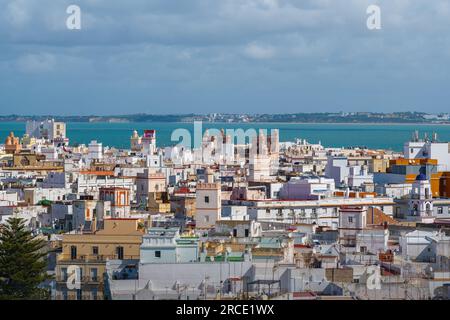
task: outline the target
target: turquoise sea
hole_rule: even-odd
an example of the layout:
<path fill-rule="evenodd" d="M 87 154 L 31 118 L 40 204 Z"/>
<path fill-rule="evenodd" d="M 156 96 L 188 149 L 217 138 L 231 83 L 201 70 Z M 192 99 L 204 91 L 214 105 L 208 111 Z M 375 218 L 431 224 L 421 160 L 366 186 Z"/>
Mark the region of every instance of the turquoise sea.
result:
<path fill-rule="evenodd" d="M 419 130 L 421 137 L 426 131 L 431 138 L 432 132 L 437 132 L 440 141 L 450 141 L 450 125 L 387 124 L 331 124 L 257 123 L 202 123 L 203 130 L 208 128 L 225 129 L 267 129 L 278 128 L 280 132 L 280 141 L 293 141 L 297 138 L 306 139 L 310 142 L 315 143 L 321 141 L 323 145 L 328 147 L 357 146 L 365 146 L 371 148 L 383 148 L 401 151 L 403 143 L 409 139 L 414 130 Z M 141 135 L 144 129 L 156 129 L 158 146 L 169 146 L 177 143 L 171 141 L 172 132 L 180 127 L 193 132 L 193 123 L 164 123 L 160 122 L 142 123 L 81 123 L 73 122 L 67 124 L 67 133 L 71 144 L 78 143 L 86 144 L 93 140 L 101 141 L 105 145 L 121 148 L 129 148 L 129 140 L 133 130 L 137 130 Z M 17 122 L 0 122 L 0 140 L 2 144 L 10 131 L 14 131 L 16 136 L 22 136 L 25 131 L 25 123 Z"/>

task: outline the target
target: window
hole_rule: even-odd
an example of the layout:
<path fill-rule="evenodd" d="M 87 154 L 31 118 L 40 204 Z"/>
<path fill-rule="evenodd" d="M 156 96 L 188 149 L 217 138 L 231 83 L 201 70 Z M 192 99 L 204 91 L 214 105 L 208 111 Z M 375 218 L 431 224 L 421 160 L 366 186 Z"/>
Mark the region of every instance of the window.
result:
<path fill-rule="evenodd" d="M 75 246 L 71 246 L 71 260 L 73 260 L 77 259 L 77 247 Z"/>
<path fill-rule="evenodd" d="M 98 247 L 99 246 L 93 246 L 92 249 L 92 254 L 94 255 L 98 255 L 99 252 Z"/>
<path fill-rule="evenodd" d="M 249 235 L 249 229 L 245 229 L 245 237 L 248 237 Z"/>
<path fill-rule="evenodd" d="M 91 268 L 91 280 L 95 282 L 98 280 L 98 275 L 97 277 L 98 273 L 97 268 Z"/>
<path fill-rule="evenodd" d="M 77 299 L 78 300 L 82 300 L 82 290 L 80 289 L 78 289 L 76 293 Z"/>
<path fill-rule="evenodd" d="M 351 215 L 349 218 L 348 216 L 348 221 L 349 223 L 353 223 L 353 218 Z"/>
<path fill-rule="evenodd" d="M 161 258 L 161 251 L 157 250 L 159 251 L 155 251 L 155 257 L 157 258 Z"/>
<path fill-rule="evenodd" d="M 204 203 L 209 203 L 209 196 L 205 196 L 204 201 L 206 202 Z"/>
<path fill-rule="evenodd" d="M 61 268 L 61 277 L 63 281 L 67 281 L 68 277 L 67 270 L 67 268 Z"/>
<path fill-rule="evenodd" d="M 123 260 L 124 258 L 124 248 L 120 246 L 116 248 L 116 253 L 119 260 Z"/>
<path fill-rule="evenodd" d="M 97 288 L 93 288 L 91 292 L 92 301 L 93 300 L 97 300 L 98 298 L 98 292 Z"/>
<path fill-rule="evenodd" d="M 438 215 L 439 214 L 443 214 L 443 207 L 438 207 L 437 210 Z"/>
<path fill-rule="evenodd" d="M 237 229 L 233 229 L 233 237 L 237 237 Z"/>

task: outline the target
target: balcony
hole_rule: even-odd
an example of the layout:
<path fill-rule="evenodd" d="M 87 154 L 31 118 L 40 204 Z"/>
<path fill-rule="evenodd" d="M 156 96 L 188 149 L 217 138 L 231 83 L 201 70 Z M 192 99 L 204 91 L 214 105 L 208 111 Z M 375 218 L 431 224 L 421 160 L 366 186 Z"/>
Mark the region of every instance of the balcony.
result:
<path fill-rule="evenodd" d="M 83 284 L 98 284 L 103 283 L 103 281 L 102 277 L 97 275 L 98 276 L 82 276 L 80 280 L 80 283 Z M 66 283 L 68 280 L 68 276 L 60 275 L 56 277 L 56 281 L 61 283 Z"/>
<path fill-rule="evenodd" d="M 61 262 L 80 263 L 104 263 L 108 260 L 133 260 L 140 259 L 140 256 L 130 255 L 123 255 L 123 259 L 119 259 L 119 255 L 78 255 L 74 258 L 69 254 L 60 254 L 57 258 L 57 262 Z"/>
<path fill-rule="evenodd" d="M 423 217 L 432 217 L 433 215 L 433 211 L 431 210 L 427 210 L 422 213 L 422 215 L 419 215 L 419 212 L 414 210 L 410 210 L 410 215 L 413 216 L 420 217 L 418 216 Z"/>

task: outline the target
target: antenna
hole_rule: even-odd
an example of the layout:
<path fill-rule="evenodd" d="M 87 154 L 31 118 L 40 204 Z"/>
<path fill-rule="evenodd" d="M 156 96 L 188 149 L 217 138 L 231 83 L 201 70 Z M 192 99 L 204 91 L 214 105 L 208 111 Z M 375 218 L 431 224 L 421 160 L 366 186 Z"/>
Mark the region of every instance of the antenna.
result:
<path fill-rule="evenodd" d="M 435 132 L 433 132 L 432 138 L 432 142 L 438 142 L 438 134 Z"/>

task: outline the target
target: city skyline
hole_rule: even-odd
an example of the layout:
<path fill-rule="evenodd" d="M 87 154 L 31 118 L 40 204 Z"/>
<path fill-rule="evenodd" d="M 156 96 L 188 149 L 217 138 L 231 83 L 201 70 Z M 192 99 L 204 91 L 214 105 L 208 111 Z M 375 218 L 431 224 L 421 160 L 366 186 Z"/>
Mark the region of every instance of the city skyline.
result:
<path fill-rule="evenodd" d="M 123 8 L 118 1 L 76 1 L 81 10 L 81 30 L 70 30 L 66 27 L 68 1 L 49 1 L 17 0 L 8 2 L 0 14 L 0 41 L 2 45 L 0 56 L 0 97 L 1 113 L 70 115 L 142 113 L 161 114 L 193 113 L 222 112 L 279 113 L 353 111 L 411 111 L 446 112 L 450 95 L 444 86 L 449 81 L 444 67 L 450 60 L 447 31 L 450 26 L 450 5 L 445 1 L 434 1 L 425 5 L 420 1 L 297 1 L 293 0 L 227 1 L 216 2 L 197 0 L 181 4 L 162 1 L 134 1 Z M 381 30 L 369 30 L 366 25 L 368 5 L 377 4 L 381 10 Z"/>

